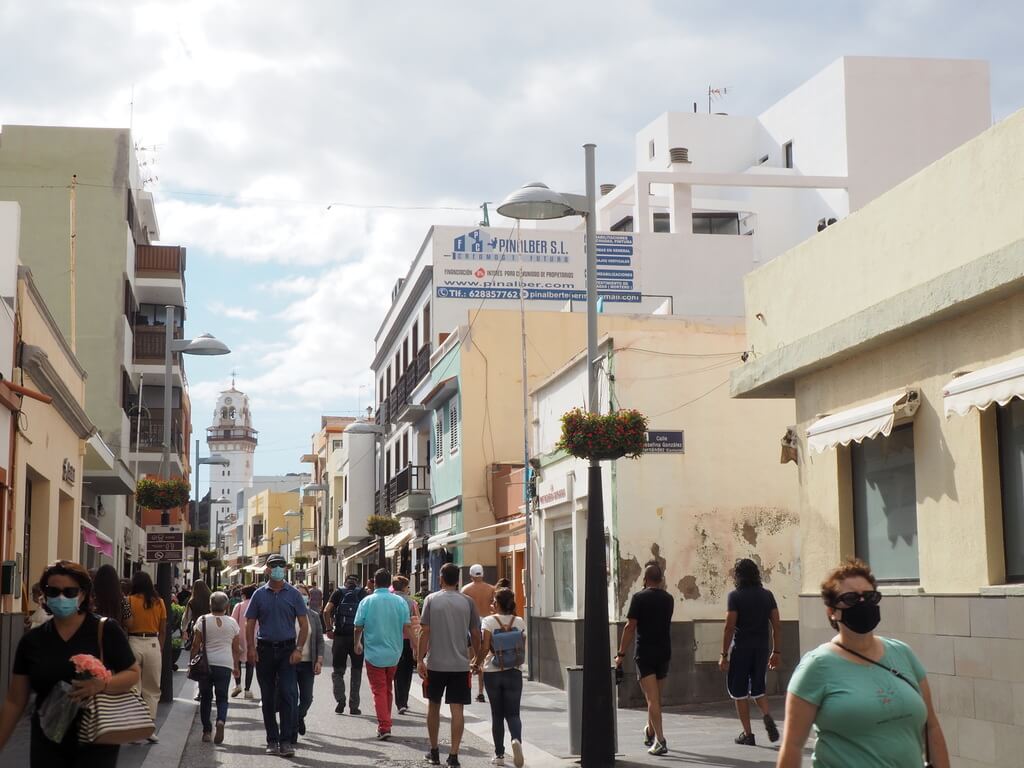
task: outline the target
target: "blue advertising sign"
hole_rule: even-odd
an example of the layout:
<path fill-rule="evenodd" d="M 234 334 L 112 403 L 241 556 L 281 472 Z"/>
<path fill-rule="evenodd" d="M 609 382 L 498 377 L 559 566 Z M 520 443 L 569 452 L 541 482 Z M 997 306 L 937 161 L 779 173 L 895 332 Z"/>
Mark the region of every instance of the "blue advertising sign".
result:
<path fill-rule="evenodd" d="M 645 440 L 645 453 L 659 454 L 676 453 L 685 453 L 684 436 L 683 430 L 650 430 L 646 433 Z"/>

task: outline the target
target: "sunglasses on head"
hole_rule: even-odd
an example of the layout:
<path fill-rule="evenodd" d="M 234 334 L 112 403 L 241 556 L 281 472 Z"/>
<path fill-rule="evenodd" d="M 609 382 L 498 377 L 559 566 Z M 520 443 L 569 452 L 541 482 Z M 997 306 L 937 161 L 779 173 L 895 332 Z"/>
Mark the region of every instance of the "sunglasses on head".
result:
<path fill-rule="evenodd" d="M 75 598 L 80 594 L 81 588 L 77 586 L 73 586 L 61 588 L 54 586 L 43 587 L 43 594 L 49 598 L 55 598 L 61 595 L 68 598 Z"/>
<path fill-rule="evenodd" d="M 869 590 L 861 593 L 855 592 L 849 592 L 841 594 L 837 596 L 834 603 L 836 607 L 853 607 L 862 601 L 870 605 L 876 605 L 882 600 L 882 595 L 879 591 L 873 590 Z"/>

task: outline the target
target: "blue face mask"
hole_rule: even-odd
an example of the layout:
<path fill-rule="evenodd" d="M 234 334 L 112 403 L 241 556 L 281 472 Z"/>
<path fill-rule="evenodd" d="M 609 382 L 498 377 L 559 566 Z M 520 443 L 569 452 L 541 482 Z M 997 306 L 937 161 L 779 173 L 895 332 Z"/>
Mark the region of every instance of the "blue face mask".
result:
<path fill-rule="evenodd" d="M 304 604 L 308 606 L 310 601 L 310 599 L 309 597 L 304 595 L 303 598 Z"/>
<path fill-rule="evenodd" d="M 70 598 L 62 596 L 47 598 L 46 603 L 53 615 L 60 618 L 66 618 L 72 616 L 78 612 L 79 608 L 79 602 L 77 597 Z"/>
<path fill-rule="evenodd" d="M 280 581 L 284 580 L 285 576 L 285 567 L 276 566 L 271 568 L 270 573 L 271 580 Z"/>

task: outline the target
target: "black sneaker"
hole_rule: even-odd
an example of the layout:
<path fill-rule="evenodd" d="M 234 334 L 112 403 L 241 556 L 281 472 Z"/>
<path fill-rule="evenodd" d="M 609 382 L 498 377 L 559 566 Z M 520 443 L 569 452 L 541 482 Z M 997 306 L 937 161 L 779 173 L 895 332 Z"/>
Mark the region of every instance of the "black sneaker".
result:
<path fill-rule="evenodd" d="M 306 735 L 306 725 L 304 721 L 304 718 L 300 718 L 298 722 L 297 729 L 299 735 Z"/>
<path fill-rule="evenodd" d="M 476 701 L 480 703 L 485 703 L 486 701 L 485 697 L 483 693 L 479 693 L 476 698 Z"/>
<path fill-rule="evenodd" d="M 425 756 L 425 760 L 431 765 L 440 766 L 439 748 L 431 748 Z"/>
<path fill-rule="evenodd" d="M 335 708 L 335 710 L 334 710 L 336 714 L 344 714 L 345 709 L 345 705 L 342 703 L 338 703 Z"/>
<path fill-rule="evenodd" d="M 391 735 L 391 732 L 386 730 L 379 730 L 377 735 L 377 739 L 382 741 L 390 739 Z"/>
<path fill-rule="evenodd" d="M 280 754 L 280 745 L 276 742 L 269 742 L 266 747 L 266 754 L 276 756 Z"/>
<path fill-rule="evenodd" d="M 361 710 L 357 707 L 350 707 L 350 714 L 353 715 L 357 715 L 355 716 L 361 715 Z"/>
<path fill-rule="evenodd" d="M 780 736 L 777 726 L 770 714 L 764 714 L 763 720 L 770 742 L 777 742 Z"/>
<path fill-rule="evenodd" d="M 288 743 L 283 743 L 280 748 L 280 756 L 285 757 L 290 757 L 294 756 L 295 752 L 295 745 Z"/>
<path fill-rule="evenodd" d="M 457 754 L 450 754 L 446 761 L 446 765 L 450 768 L 460 768 L 460 763 Z"/>
<path fill-rule="evenodd" d="M 742 745 L 755 746 L 755 738 L 752 733 L 748 734 L 744 732 L 740 732 L 742 733 L 734 740 L 736 744 Z"/>

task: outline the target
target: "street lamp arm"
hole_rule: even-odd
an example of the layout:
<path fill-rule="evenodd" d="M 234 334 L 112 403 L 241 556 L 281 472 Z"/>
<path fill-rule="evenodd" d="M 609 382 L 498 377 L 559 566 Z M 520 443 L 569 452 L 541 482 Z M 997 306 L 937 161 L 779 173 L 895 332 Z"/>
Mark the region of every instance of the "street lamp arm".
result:
<path fill-rule="evenodd" d="M 564 199 L 573 209 L 573 214 L 586 217 L 590 212 L 590 205 L 586 195 L 581 195 L 565 193 L 561 193 Z"/>

